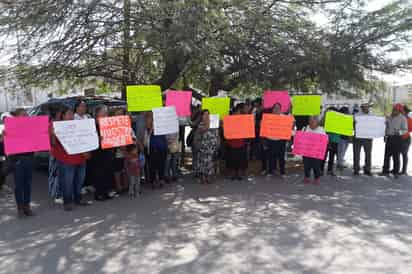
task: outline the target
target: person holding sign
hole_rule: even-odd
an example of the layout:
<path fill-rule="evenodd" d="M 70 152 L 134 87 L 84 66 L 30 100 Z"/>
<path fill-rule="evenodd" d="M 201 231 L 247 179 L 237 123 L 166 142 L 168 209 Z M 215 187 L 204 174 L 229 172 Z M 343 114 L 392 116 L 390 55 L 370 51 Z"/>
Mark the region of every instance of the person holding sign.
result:
<path fill-rule="evenodd" d="M 202 112 L 200 106 L 194 106 L 192 112 L 190 123 L 191 130 L 188 136 L 187 135 L 186 143 L 188 147 L 191 147 L 192 155 L 192 168 L 194 172 L 195 177 L 198 177 L 198 173 L 197 175 L 196 172 L 198 169 L 196 166 L 198 162 L 197 158 L 198 156 L 199 135 L 195 134 L 199 126 L 202 119 Z"/>
<path fill-rule="evenodd" d="M 324 172 L 324 167 L 326 162 L 326 158 L 328 158 L 327 174 L 331 176 L 336 176 L 333 169 L 334 167 L 334 162 L 336 157 L 338 153 L 338 145 L 341 139 L 341 136 L 337 134 L 332 133 L 328 133 L 328 138 L 329 140 L 325 158 L 322 162 L 321 168 L 321 172 L 322 176 Z M 328 112 L 338 112 L 338 109 L 334 107 L 330 107 L 327 111 L 325 115 L 325 118 L 327 113 Z"/>
<path fill-rule="evenodd" d="M 237 180 L 241 181 L 243 176 L 246 172 L 248 165 L 247 143 L 245 139 L 231 139 L 226 141 L 226 168 L 232 171 L 232 176 L 229 178 L 232 180 Z M 241 103 L 236 106 L 232 114 L 247 114 L 241 111 L 245 109 L 245 104 Z"/>
<path fill-rule="evenodd" d="M 268 150 L 268 154 L 267 161 L 268 161 L 266 173 L 267 176 L 273 176 L 275 171 L 277 168 L 277 162 L 279 166 L 280 176 L 283 178 L 285 175 L 285 162 L 286 144 L 286 140 L 282 140 L 277 138 L 268 137 L 267 140 Z M 275 103 L 272 108 L 272 114 L 282 115 L 281 111 L 281 107 L 280 103 Z"/>
<path fill-rule="evenodd" d="M 89 204 L 81 201 L 81 191 L 85 177 L 87 156 L 84 154 L 77 154 L 69 155 L 65 150 L 60 142 L 55 135 L 52 135 L 52 155 L 57 159 L 58 175 L 58 183 L 62 191 L 63 197 L 64 210 L 69 211 L 73 210 L 73 204 L 81 205 L 85 205 Z M 74 119 L 74 112 L 66 106 L 64 106 L 61 111 L 61 121 L 68 121 Z"/>
<path fill-rule="evenodd" d="M 77 101 L 74 108 L 75 110 L 74 119 L 77 120 L 90 119 L 91 117 L 87 112 L 87 105 L 85 101 L 84 100 L 81 100 Z"/>
<path fill-rule="evenodd" d="M 91 159 L 89 160 L 88 167 L 90 176 L 90 180 L 95 189 L 95 201 L 104 201 L 118 196 L 117 193 L 110 192 L 113 186 L 114 170 L 114 153 L 112 149 L 103 149 L 101 147 L 91 153 Z M 107 107 L 103 105 L 100 105 L 95 108 L 94 117 L 96 121 L 96 127 L 99 134 L 99 138 L 101 139 L 100 131 L 100 127 L 98 123 L 99 119 L 108 117 L 108 111 Z"/>
<path fill-rule="evenodd" d="M 346 136 L 340 135 L 340 139 L 338 144 L 337 153 L 337 157 L 338 163 L 337 161 L 337 166 L 340 171 L 342 171 L 345 165 L 345 157 L 349 143 L 350 137 Z M 339 112 L 345 114 L 350 114 L 348 107 L 344 106 L 339 109 Z"/>
<path fill-rule="evenodd" d="M 394 167 L 392 172 L 396 179 L 400 172 L 400 157 L 402 146 L 402 141 L 401 136 L 408 132 L 407 120 L 403 114 L 403 106 L 400 104 L 396 104 L 393 108 L 391 116 L 387 118 L 386 135 L 386 140 L 384 162 L 383 169 L 381 175 L 384 176 L 389 176 L 390 158 L 392 158 L 394 163 Z"/>
<path fill-rule="evenodd" d="M 365 156 L 365 164 L 363 170 L 365 175 L 372 176 L 371 170 L 372 166 L 372 153 L 373 139 L 369 138 L 358 138 L 356 133 L 353 142 L 353 162 L 354 174 L 355 176 L 359 175 L 360 169 L 360 159 L 361 149 L 363 148 Z M 356 114 L 355 117 L 372 116 L 369 109 L 369 104 L 361 104 L 361 111 Z"/>
<path fill-rule="evenodd" d="M 407 175 L 408 157 L 409 148 L 411 143 L 410 131 L 412 130 L 409 126 L 410 125 L 412 125 L 412 120 L 409 116 L 410 111 L 408 107 L 404 104 L 404 114 L 408 122 L 408 128 L 408 132 L 403 135 L 402 136 L 402 148 L 401 152 L 402 160 L 402 165 L 401 174 L 403 175 Z"/>
<path fill-rule="evenodd" d="M 321 171 L 321 166 L 322 160 L 308 157 L 303 157 L 304 169 L 305 176 L 304 181 L 305 184 L 308 184 L 310 182 L 311 172 L 313 170 L 315 178 L 314 184 L 318 184 L 320 183 Z M 309 125 L 303 130 L 306 132 L 316 133 L 321 134 L 325 134 L 325 133 L 324 129 L 320 126 L 319 125 L 319 117 L 317 116 L 311 116 L 309 119 Z"/>
<path fill-rule="evenodd" d="M 217 152 L 219 143 L 218 138 L 218 134 L 216 129 L 210 129 L 210 125 L 209 110 L 202 110 L 201 115 L 201 121 L 195 133 L 195 137 L 197 145 L 197 161 L 195 173 L 199 176 L 202 184 L 211 184 L 210 176 L 214 175 L 215 171 L 214 158 L 216 152 Z"/>
<path fill-rule="evenodd" d="M 62 203 L 62 193 L 58 178 L 58 164 L 56 159 L 53 154 L 53 150 L 51 149 L 49 157 L 48 172 L 48 193 L 49 197 L 53 199 L 57 204 L 57 202 Z M 50 141 L 52 149 L 57 139 L 54 135 L 53 128 L 53 122 L 61 121 L 62 117 L 62 110 L 66 107 L 61 104 L 52 105 L 49 109 L 50 121 L 49 129 L 50 128 Z"/>
<path fill-rule="evenodd" d="M 154 131 L 153 116 L 153 112 L 148 112 L 146 116 L 146 125 L 145 142 L 145 146 L 148 158 L 149 166 L 149 180 L 152 184 L 152 188 L 159 188 L 163 187 L 165 179 L 165 167 L 167 156 L 168 145 L 167 140 L 165 135 L 155 135 Z"/>
<path fill-rule="evenodd" d="M 15 187 L 14 191 L 17 208 L 18 217 L 33 216 L 34 214 L 31 208 L 31 187 L 32 183 L 33 163 L 33 152 L 29 152 L 27 153 L 22 153 L 9 156 L 9 159 L 12 164 L 13 168 Z M 21 117 L 26 117 L 28 116 L 25 110 L 21 109 L 17 109 L 11 113 L 12 117 L 5 119 L 13 119 Z M 7 138 L 7 126 L 3 133 L 3 137 Z"/>

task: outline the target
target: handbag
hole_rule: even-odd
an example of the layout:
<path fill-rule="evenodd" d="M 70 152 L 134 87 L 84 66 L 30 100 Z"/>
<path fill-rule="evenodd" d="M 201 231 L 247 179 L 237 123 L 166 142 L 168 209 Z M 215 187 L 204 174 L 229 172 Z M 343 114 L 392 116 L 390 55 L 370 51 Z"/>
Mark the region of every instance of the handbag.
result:
<path fill-rule="evenodd" d="M 195 129 L 192 129 L 192 130 L 187 137 L 186 142 L 187 147 L 192 147 L 194 140 L 194 133 Z"/>

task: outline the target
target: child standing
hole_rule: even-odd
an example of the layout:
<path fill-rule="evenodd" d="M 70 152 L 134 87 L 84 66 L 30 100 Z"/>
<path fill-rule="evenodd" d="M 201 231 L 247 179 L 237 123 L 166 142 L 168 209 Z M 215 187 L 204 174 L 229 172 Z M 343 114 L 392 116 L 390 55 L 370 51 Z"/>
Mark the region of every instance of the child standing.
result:
<path fill-rule="evenodd" d="M 179 150 L 180 152 L 179 145 L 179 140 L 177 132 L 176 134 L 171 134 L 166 136 L 167 141 L 168 145 L 168 152 L 166 160 L 166 165 L 165 172 L 166 180 L 169 182 L 176 182 L 178 177 L 178 170 Z"/>
<path fill-rule="evenodd" d="M 126 147 L 125 160 L 125 164 L 124 164 L 126 172 L 126 173 L 129 179 L 129 190 L 128 192 L 131 197 L 136 197 L 138 193 L 139 195 L 142 193 L 141 191 L 140 176 L 141 164 L 142 164 L 139 159 L 139 154 L 138 149 L 136 145 L 130 145 Z"/>

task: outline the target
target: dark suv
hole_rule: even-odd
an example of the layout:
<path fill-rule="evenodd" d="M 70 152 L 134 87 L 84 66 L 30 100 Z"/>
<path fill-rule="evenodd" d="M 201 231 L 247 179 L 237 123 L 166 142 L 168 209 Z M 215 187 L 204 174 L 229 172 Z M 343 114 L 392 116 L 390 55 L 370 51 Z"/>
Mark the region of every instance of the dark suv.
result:
<path fill-rule="evenodd" d="M 84 101 L 87 105 L 89 114 L 92 114 L 97 106 L 104 105 L 108 107 L 109 109 L 114 108 L 126 108 L 127 105 L 125 101 L 108 97 L 94 96 L 90 97 L 86 96 L 74 96 L 76 97 L 56 98 L 51 99 L 46 102 L 34 107 L 28 112 L 30 116 L 48 115 L 50 108 L 54 105 L 62 104 L 74 109 L 75 104 L 80 100 Z"/>
<path fill-rule="evenodd" d="M 108 97 L 96 96 L 75 96 L 77 97 L 55 98 L 51 99 L 46 102 L 39 105 L 33 108 L 28 112 L 30 116 L 49 115 L 50 110 L 53 106 L 62 104 L 74 109 L 75 104 L 80 100 L 84 101 L 87 105 L 89 114 L 93 114 L 96 107 L 100 105 L 104 105 L 108 107 L 109 110 L 116 108 L 122 108 L 126 109 L 127 105 L 125 101 Z M 48 152 L 40 152 L 35 154 L 35 164 L 37 168 L 48 168 L 49 154 Z"/>

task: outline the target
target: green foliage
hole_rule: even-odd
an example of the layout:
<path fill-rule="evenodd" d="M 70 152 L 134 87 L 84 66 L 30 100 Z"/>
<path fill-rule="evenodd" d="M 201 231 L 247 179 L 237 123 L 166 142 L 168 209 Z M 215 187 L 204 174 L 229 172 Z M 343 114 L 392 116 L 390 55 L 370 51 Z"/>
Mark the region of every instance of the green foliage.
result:
<path fill-rule="evenodd" d="M 192 86 L 216 94 L 218 90 L 225 90 L 243 96 L 257 94 L 264 89 L 284 88 L 304 92 L 317 92 L 336 93 L 343 92 L 348 86 L 362 93 L 371 91 L 365 74 L 372 70 L 391 72 L 401 69 L 410 69 L 410 60 L 391 60 L 386 53 L 400 51 L 411 39 L 412 5 L 410 1 L 396 0 L 375 11 L 369 12 L 365 10 L 365 0 L 311 0 L 307 1 L 231 0 L 198 0 L 186 1 L 156 0 L 124 1 L 112 0 L 99 1 L 85 0 L 64 1 L 56 0 L 22 0 L 2 2 L 0 12 L 0 35 L 12 40 L 17 38 L 17 43 L 9 47 L 15 54 L 12 59 L 16 65 L 13 70 L 24 83 L 46 84 L 52 81 L 75 81 L 94 78 L 110 83 L 110 87 L 104 85 L 98 87 L 99 92 L 118 89 L 127 84 L 158 83 L 164 88 L 181 88 Z M 315 12 L 323 12 L 330 20 L 330 26 L 318 26 L 310 19 Z"/>

